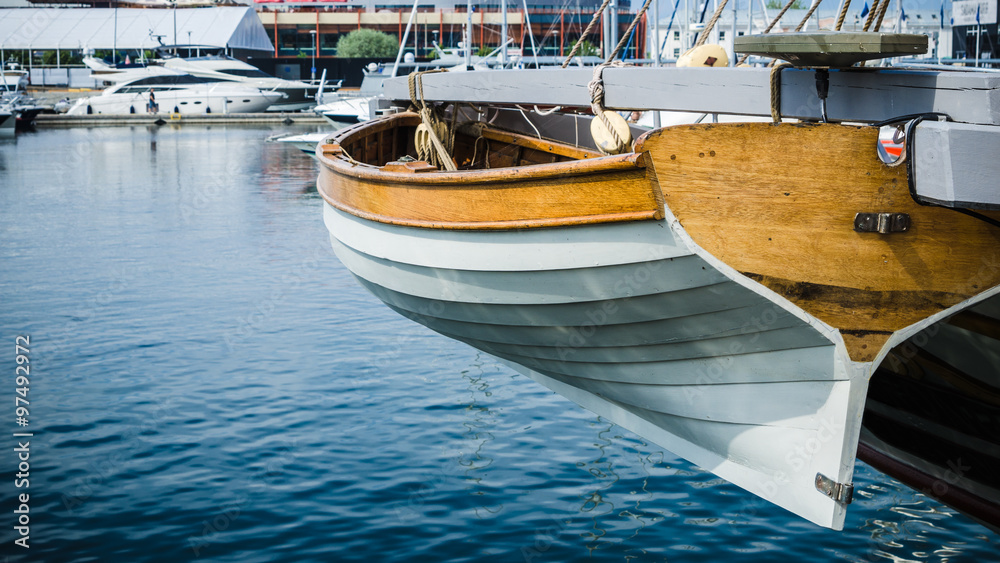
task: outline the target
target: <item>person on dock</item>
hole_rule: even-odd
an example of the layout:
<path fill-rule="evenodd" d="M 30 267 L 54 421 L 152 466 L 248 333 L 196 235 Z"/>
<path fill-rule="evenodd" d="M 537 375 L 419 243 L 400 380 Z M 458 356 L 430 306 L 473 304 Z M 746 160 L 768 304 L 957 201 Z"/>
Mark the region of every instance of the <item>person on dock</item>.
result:
<path fill-rule="evenodd" d="M 151 89 L 149 93 L 149 100 L 147 104 L 147 113 L 158 113 L 159 107 L 155 99 L 154 90 L 155 89 Z"/>

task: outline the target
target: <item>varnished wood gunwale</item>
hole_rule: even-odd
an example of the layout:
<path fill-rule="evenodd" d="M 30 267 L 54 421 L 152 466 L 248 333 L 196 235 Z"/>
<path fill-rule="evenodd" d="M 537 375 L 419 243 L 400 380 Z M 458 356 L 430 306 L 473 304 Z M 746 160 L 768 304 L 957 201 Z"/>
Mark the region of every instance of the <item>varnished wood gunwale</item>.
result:
<path fill-rule="evenodd" d="M 363 180 L 378 182 L 402 182 L 416 184 L 465 186 L 470 185 L 484 185 L 500 182 L 510 183 L 525 180 L 536 180 L 641 169 L 644 165 L 642 154 L 631 153 L 584 160 L 560 162 L 542 165 L 470 170 L 427 172 L 416 174 L 405 173 L 383 170 L 379 167 L 364 164 L 336 156 L 338 145 L 325 145 L 317 156 L 321 163 L 340 174 Z"/>
<path fill-rule="evenodd" d="M 741 123 L 678 126 L 647 133 L 636 142 L 636 151 L 648 151 L 666 204 L 695 243 L 727 264 L 779 294 L 840 331 L 854 361 L 873 361 L 892 334 L 1000 284 L 1000 229 L 950 209 L 919 205 L 910 197 L 906 166 L 888 167 L 876 157 L 877 128 L 824 124 L 797 124 Z M 912 223 L 909 231 L 886 234 L 854 232 L 854 215 L 875 212 L 909 213 Z"/>
<path fill-rule="evenodd" d="M 330 143 L 322 146 L 317 156 L 322 165 L 318 184 L 320 195 L 334 208 L 368 220 L 397 225 L 436 229 L 491 230 L 537 228 L 613 222 L 663 219 L 663 199 L 648 170 L 645 154 L 629 154 L 502 168 L 449 171 L 428 170 L 426 166 L 383 166 L 359 162 L 343 147 L 360 146 L 369 154 L 368 143 L 373 139 L 420 123 L 416 114 L 397 114 L 372 123 L 352 127 L 335 135 Z M 533 139 L 513 133 L 485 130 L 484 137 L 535 151 L 548 151 L 562 158 L 593 154 L 588 151 L 553 141 Z"/>

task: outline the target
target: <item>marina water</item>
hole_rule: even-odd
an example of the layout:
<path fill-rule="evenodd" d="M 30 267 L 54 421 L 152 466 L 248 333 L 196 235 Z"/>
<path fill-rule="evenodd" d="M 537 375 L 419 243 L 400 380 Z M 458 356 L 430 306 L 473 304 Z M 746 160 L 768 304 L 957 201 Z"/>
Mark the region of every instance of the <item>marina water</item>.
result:
<path fill-rule="evenodd" d="M 818 528 L 579 408 L 465 345 L 446 339 L 396 315 L 367 294 L 333 256 L 322 220 L 315 161 L 265 137 L 282 132 L 307 132 L 305 126 L 170 126 L 45 129 L 0 141 L 0 360 L 4 366 L 0 419 L 8 432 L 0 457 L 1 554 L 11 561 L 720 561 L 996 561 L 1000 552 L 995 533 L 860 463 L 855 476 L 856 496 L 843 533 Z M 15 424 L 15 338 L 30 336 L 26 427 Z M 30 486 L 16 487 L 19 439 L 12 433 L 30 433 Z M 17 546 L 19 495 L 28 494 L 29 549 Z"/>

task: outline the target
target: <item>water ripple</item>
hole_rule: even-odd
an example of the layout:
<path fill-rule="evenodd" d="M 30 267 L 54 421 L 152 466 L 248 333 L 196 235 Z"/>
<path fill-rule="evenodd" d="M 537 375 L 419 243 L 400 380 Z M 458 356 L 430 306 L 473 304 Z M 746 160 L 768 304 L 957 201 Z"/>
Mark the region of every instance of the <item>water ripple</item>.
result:
<path fill-rule="evenodd" d="M 31 560 L 118 561 L 578 561 L 763 561 L 996 560 L 997 535 L 860 463 L 855 478 L 857 496 L 842 533 L 819 529 L 587 412 L 481 354 L 400 318 L 363 291 L 331 254 L 321 218 L 314 161 L 263 139 L 278 129 L 185 125 L 181 127 L 42 130 L 1 145 L 0 230 L 0 327 L 33 336 Z M 9 480 L 0 490 L 0 504 L 11 507 L 16 492 Z"/>

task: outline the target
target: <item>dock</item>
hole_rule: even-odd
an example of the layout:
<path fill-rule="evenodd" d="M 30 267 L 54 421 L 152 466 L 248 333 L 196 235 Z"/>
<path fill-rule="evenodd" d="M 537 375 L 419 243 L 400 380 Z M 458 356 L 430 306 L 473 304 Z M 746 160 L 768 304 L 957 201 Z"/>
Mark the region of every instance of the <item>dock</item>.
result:
<path fill-rule="evenodd" d="M 163 113 L 155 114 L 140 113 L 125 115 L 95 114 L 87 115 L 39 114 L 35 120 L 36 127 L 134 126 L 139 125 L 192 124 L 269 124 L 323 124 L 328 122 L 321 116 L 309 113 L 247 113 L 187 115 Z"/>

